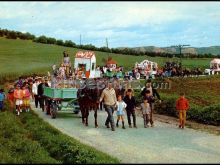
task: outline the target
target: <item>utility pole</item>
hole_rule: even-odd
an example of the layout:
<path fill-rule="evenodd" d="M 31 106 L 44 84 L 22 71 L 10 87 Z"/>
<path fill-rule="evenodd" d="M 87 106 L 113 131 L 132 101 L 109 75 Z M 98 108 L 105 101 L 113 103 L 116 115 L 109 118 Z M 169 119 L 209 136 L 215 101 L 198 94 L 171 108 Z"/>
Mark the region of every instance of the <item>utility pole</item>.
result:
<path fill-rule="evenodd" d="M 108 54 L 108 58 L 109 60 L 109 56 L 108 45 L 108 39 L 106 37 L 106 43 Z"/>
<path fill-rule="evenodd" d="M 185 45 L 184 45 L 178 44 L 180 45 L 174 45 L 170 47 L 175 47 L 179 48 L 180 60 L 181 64 L 182 62 L 182 48 L 187 46 L 191 46 L 189 44 Z"/>
<path fill-rule="evenodd" d="M 81 46 L 81 33 L 80 35 L 80 48 Z"/>

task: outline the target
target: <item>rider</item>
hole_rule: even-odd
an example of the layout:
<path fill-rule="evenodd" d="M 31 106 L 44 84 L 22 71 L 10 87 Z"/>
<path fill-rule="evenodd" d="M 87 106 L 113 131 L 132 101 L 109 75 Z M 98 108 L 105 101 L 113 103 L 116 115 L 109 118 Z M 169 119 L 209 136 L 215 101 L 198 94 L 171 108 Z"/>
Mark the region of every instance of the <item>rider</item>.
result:
<path fill-rule="evenodd" d="M 63 60 L 63 64 L 65 68 L 67 78 L 68 76 L 69 78 L 70 61 L 69 55 L 65 52 L 67 51 L 64 51 L 63 54 L 64 55 Z"/>

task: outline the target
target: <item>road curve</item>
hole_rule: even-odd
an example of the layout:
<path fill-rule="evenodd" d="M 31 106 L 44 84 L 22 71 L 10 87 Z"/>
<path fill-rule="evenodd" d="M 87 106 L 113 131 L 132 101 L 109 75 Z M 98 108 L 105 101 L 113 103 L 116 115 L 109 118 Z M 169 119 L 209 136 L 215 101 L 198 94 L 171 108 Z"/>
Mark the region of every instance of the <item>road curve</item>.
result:
<path fill-rule="evenodd" d="M 137 129 L 133 128 L 128 128 L 127 121 L 125 130 L 121 128 L 121 122 L 118 128 L 114 132 L 104 126 L 104 122 L 107 116 L 106 111 L 98 111 L 98 120 L 99 128 L 94 128 L 94 113 L 90 111 L 89 122 L 89 126 L 85 127 L 81 122 L 80 116 L 67 111 L 59 111 L 56 119 L 51 119 L 51 117 L 43 112 L 39 109 L 34 108 L 33 110 L 42 118 L 47 122 L 64 133 L 74 138 L 79 140 L 83 143 L 94 147 L 101 151 L 118 158 L 123 163 L 220 163 L 220 136 L 210 134 L 187 128 L 183 130 L 174 125 L 160 122 L 155 120 L 155 127 L 143 128 L 143 120 L 141 117 L 137 117 Z M 115 120 L 116 122 L 116 114 L 114 114 Z"/>

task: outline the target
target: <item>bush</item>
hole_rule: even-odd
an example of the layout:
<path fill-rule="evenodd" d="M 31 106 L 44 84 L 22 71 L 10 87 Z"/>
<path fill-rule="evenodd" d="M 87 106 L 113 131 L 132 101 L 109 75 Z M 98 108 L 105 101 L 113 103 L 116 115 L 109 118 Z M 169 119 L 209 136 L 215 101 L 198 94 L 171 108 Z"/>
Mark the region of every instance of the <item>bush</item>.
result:
<path fill-rule="evenodd" d="M 216 104 L 214 105 L 208 106 L 201 108 L 197 109 L 193 109 L 189 111 L 190 120 L 191 119 L 192 119 L 205 124 L 209 124 L 219 126 L 220 124 L 220 104 Z"/>
<path fill-rule="evenodd" d="M 214 125 L 219 126 L 220 124 L 220 104 L 211 105 L 211 106 L 202 107 L 192 104 L 190 104 L 190 107 L 188 111 L 187 112 L 187 119 L 192 120 L 193 120 L 200 123 Z M 178 98 L 174 97 L 167 97 L 166 100 L 165 98 L 161 104 L 155 104 L 155 109 L 156 113 L 161 114 L 170 115 L 168 116 L 178 117 L 178 112 L 175 107 L 176 99 Z"/>

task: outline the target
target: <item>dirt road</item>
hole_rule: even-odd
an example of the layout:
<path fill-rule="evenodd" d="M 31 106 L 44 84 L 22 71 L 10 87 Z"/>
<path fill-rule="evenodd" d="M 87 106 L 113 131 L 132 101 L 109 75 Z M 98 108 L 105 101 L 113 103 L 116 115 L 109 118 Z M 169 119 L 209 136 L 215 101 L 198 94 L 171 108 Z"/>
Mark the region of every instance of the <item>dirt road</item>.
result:
<path fill-rule="evenodd" d="M 104 122 L 107 116 L 106 111 L 98 111 L 98 120 L 99 128 L 94 128 L 94 121 L 93 112 L 90 112 L 88 128 L 82 125 L 80 115 L 76 115 L 70 112 L 59 112 L 56 119 L 51 119 L 51 117 L 38 109 L 33 110 L 42 118 L 56 128 L 60 130 L 64 133 L 79 140 L 84 143 L 94 147 L 108 154 L 118 158 L 123 163 L 220 163 L 220 136 L 215 135 L 187 128 L 183 130 L 176 127 L 176 125 L 160 122 L 155 119 L 155 128 L 143 128 L 143 121 L 141 117 L 137 117 L 137 129 L 133 128 L 128 128 L 127 121 L 125 130 L 121 128 L 121 122 L 118 128 L 114 132 L 104 126 Z M 114 114 L 115 120 L 116 122 L 116 114 Z"/>

